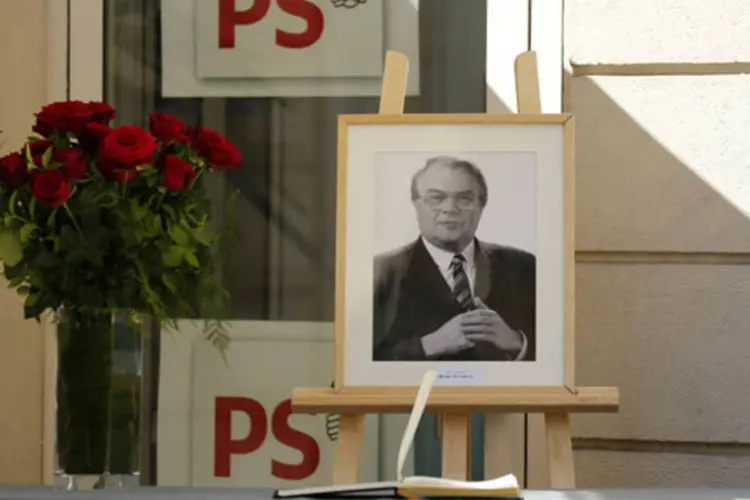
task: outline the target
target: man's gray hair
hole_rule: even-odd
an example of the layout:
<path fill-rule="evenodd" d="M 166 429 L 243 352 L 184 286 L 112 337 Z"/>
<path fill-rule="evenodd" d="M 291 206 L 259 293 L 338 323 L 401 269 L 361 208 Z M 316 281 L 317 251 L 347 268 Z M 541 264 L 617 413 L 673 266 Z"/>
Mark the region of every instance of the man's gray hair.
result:
<path fill-rule="evenodd" d="M 488 190 L 485 178 L 481 171 L 474 163 L 451 156 L 436 156 L 428 159 L 423 167 L 421 168 L 413 175 L 411 183 L 411 196 L 413 201 L 421 197 L 417 185 L 419 178 L 432 166 L 438 164 L 454 169 L 462 170 L 474 178 L 479 187 L 479 195 L 480 207 L 485 208 L 488 198 Z"/>

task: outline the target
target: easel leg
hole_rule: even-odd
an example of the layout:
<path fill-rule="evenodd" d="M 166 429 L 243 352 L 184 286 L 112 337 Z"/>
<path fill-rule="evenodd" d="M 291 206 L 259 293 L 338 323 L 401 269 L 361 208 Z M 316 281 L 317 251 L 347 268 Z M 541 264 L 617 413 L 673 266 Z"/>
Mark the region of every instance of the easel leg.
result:
<path fill-rule="evenodd" d="M 575 488 L 575 476 L 572 447 L 570 420 L 568 413 L 550 413 L 545 415 L 547 440 L 550 480 L 550 487 L 556 489 L 571 489 Z"/>
<path fill-rule="evenodd" d="M 364 414 L 341 414 L 336 452 L 333 469 L 333 484 L 353 484 L 358 482 L 359 465 L 364 437 Z M 408 72 L 408 59 L 404 54 L 389 50 L 386 54 L 381 91 L 379 113 L 384 114 L 402 114 L 405 102 Z"/>
<path fill-rule="evenodd" d="M 359 464 L 361 454 L 364 435 L 364 414 L 342 414 L 340 417 L 339 432 L 334 463 L 333 484 L 352 484 L 358 482 Z"/>
<path fill-rule="evenodd" d="M 443 414 L 440 420 L 442 425 L 442 477 L 445 478 L 461 480 L 468 480 L 469 466 L 469 445 L 470 441 L 469 430 L 469 414 Z"/>

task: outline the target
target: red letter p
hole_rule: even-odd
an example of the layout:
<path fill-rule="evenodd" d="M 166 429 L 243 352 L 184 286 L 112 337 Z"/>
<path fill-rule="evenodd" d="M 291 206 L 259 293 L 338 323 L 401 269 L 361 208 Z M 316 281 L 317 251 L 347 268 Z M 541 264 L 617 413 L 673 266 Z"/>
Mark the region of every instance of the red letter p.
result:
<path fill-rule="evenodd" d="M 215 410 L 214 473 L 215 477 L 231 477 L 231 455 L 236 454 L 249 454 L 260 448 L 266 438 L 268 425 L 266 413 L 262 405 L 253 399 L 238 397 L 217 397 L 215 401 Z M 250 429 L 248 435 L 241 439 L 233 440 L 231 420 L 233 411 L 241 411 L 247 415 L 250 423 Z"/>
<path fill-rule="evenodd" d="M 270 0 L 254 0 L 253 6 L 245 10 L 239 11 L 236 10 L 236 0 L 219 0 L 219 48 L 235 48 L 235 27 L 238 25 L 247 25 L 256 23 L 264 18 L 267 14 L 270 8 Z"/>

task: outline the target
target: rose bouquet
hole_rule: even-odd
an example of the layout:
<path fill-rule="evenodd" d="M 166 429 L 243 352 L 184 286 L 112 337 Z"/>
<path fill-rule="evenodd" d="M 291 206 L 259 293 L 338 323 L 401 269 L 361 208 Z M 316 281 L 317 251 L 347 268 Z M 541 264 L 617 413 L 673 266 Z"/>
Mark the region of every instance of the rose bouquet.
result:
<path fill-rule="evenodd" d="M 220 344 L 224 337 L 218 315 L 226 294 L 219 281 L 217 250 L 226 239 L 227 228 L 217 228 L 210 219 L 210 203 L 201 181 L 213 172 L 240 167 L 239 150 L 220 133 L 204 127 L 189 127 L 175 117 L 155 112 L 149 115 L 149 129 L 130 125 L 112 126 L 116 110 L 102 102 L 67 101 L 48 104 L 37 113 L 32 136 L 18 149 L 0 158 L 0 253 L 5 277 L 24 299 L 24 317 L 38 319 L 47 311 L 59 319 L 58 450 L 66 460 L 65 468 L 71 473 L 102 473 L 109 466 L 102 461 L 112 452 L 102 420 L 110 420 L 110 369 L 115 323 L 133 322 L 146 315 L 168 329 L 179 318 L 210 318 L 208 334 Z"/>

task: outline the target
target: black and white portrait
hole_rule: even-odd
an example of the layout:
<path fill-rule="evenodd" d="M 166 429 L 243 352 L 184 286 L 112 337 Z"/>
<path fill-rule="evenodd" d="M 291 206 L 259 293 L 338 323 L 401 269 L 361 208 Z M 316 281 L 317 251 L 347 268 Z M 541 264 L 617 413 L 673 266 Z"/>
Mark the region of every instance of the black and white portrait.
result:
<path fill-rule="evenodd" d="M 535 155 L 531 153 L 379 153 L 375 161 L 375 191 L 392 195 L 375 198 L 373 316 L 373 361 L 533 361 L 535 357 L 536 308 L 535 207 Z"/>
<path fill-rule="evenodd" d="M 337 386 L 418 386 L 426 369 L 439 370 L 438 384 L 477 386 L 561 386 L 572 352 L 574 244 L 572 190 L 572 128 L 566 116 L 454 115 L 406 115 L 348 115 L 340 117 L 337 196 L 335 345 Z"/>

